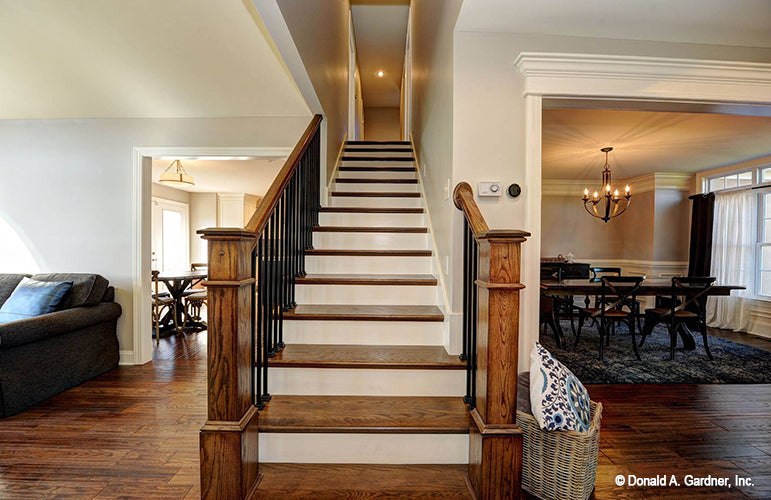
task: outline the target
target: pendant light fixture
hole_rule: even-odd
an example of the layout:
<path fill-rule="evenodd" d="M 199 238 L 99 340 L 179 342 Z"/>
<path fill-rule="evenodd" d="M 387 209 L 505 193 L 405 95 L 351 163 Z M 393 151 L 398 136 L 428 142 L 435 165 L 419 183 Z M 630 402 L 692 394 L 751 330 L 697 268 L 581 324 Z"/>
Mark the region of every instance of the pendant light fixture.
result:
<path fill-rule="evenodd" d="M 601 219 L 606 223 L 610 220 L 624 213 L 629 206 L 631 201 L 631 193 L 630 186 L 626 184 L 624 195 L 620 195 L 618 189 L 613 189 L 610 169 L 608 161 L 608 153 L 614 149 L 611 147 L 605 147 L 600 150 L 605 153 L 605 160 L 604 169 L 602 172 L 602 186 L 599 191 L 595 191 L 590 198 L 588 187 L 584 191 L 583 201 L 585 210 L 592 216 Z"/>
<path fill-rule="evenodd" d="M 187 186 L 191 186 L 195 184 L 193 177 L 188 174 L 179 160 L 174 160 L 165 170 L 160 176 L 159 182 L 173 186 L 183 187 Z M 175 167 L 173 171 L 171 167 Z"/>

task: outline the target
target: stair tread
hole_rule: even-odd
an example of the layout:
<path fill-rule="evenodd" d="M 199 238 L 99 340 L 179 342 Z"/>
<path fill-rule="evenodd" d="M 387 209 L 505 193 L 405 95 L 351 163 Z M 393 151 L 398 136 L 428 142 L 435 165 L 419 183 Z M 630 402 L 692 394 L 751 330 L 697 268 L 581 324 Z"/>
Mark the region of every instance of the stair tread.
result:
<path fill-rule="evenodd" d="M 355 184 L 417 184 L 418 180 L 414 178 L 401 179 L 397 178 L 393 179 L 385 178 L 336 178 L 334 182 L 346 184 L 346 183 Z"/>
<path fill-rule="evenodd" d="M 330 196 L 337 197 L 387 197 L 410 198 L 420 198 L 421 194 L 418 192 L 400 192 L 396 191 L 376 192 L 368 192 L 364 191 L 358 192 L 351 192 L 335 191 L 330 193 Z"/>
<path fill-rule="evenodd" d="M 380 162 L 387 161 L 406 162 L 410 162 L 414 161 L 414 156 L 345 156 L 345 154 L 341 157 L 341 161 L 363 161 Z"/>
<path fill-rule="evenodd" d="M 428 257 L 432 256 L 432 251 L 420 249 L 412 250 L 373 250 L 351 249 L 310 249 L 306 251 L 306 255 L 331 256 L 357 256 L 376 257 L 380 256 L 391 257 Z"/>
<path fill-rule="evenodd" d="M 384 145 L 388 144 L 405 145 L 411 145 L 410 141 L 383 141 L 365 140 L 361 140 L 357 141 L 357 140 L 352 141 L 348 140 L 350 141 L 346 141 L 346 144 L 359 145 Z"/>
<path fill-rule="evenodd" d="M 384 147 L 380 148 L 376 147 L 367 147 L 364 145 L 366 147 L 346 147 L 344 151 L 345 153 L 354 152 L 384 152 L 391 153 L 395 152 L 404 153 L 412 153 L 413 151 L 411 147 L 406 146 L 400 147 L 396 146 L 390 147 Z"/>
<path fill-rule="evenodd" d="M 428 229 L 425 227 L 397 227 L 363 226 L 313 226 L 313 232 L 340 232 L 383 233 L 427 233 Z"/>
<path fill-rule="evenodd" d="M 439 282 L 435 276 L 428 274 L 309 274 L 304 277 L 299 277 L 295 279 L 296 284 L 342 284 L 365 285 L 422 285 L 431 286 L 435 285 Z"/>
<path fill-rule="evenodd" d="M 456 356 L 448 355 L 443 346 L 400 346 L 378 345 L 333 345 L 311 344 L 289 344 L 274 358 L 269 359 L 269 367 L 337 368 L 424 369 L 451 369 L 460 370 L 465 369 L 465 364 Z"/>
<path fill-rule="evenodd" d="M 291 396 L 275 395 L 260 413 L 259 424 L 259 432 L 309 432 L 318 433 L 325 432 L 412 433 L 452 433 L 463 434 L 468 433 L 469 426 L 468 413 L 461 397 L 391 397 L 369 396 Z"/>
<path fill-rule="evenodd" d="M 444 320 L 444 315 L 438 307 L 433 305 L 345 305 L 323 304 L 301 304 L 284 314 L 284 320 L 327 320 L 350 321 L 430 321 L 440 322 Z"/>
<path fill-rule="evenodd" d="M 420 214 L 424 213 L 424 208 L 403 208 L 395 207 L 391 208 L 377 207 L 320 207 L 320 212 L 325 213 L 374 213 L 397 214 Z"/>
<path fill-rule="evenodd" d="M 415 166 L 377 166 L 373 165 L 369 166 L 355 165 L 343 165 L 339 167 L 339 171 L 377 172 L 416 172 Z"/>
<path fill-rule="evenodd" d="M 263 478 L 257 491 L 258 498 L 280 498 L 286 500 L 328 500 L 345 499 L 372 500 L 377 499 L 428 500 L 432 499 L 455 500 L 470 500 L 474 498 L 468 489 L 466 476 L 468 465 L 411 465 L 349 464 L 283 464 L 261 463 L 260 468 Z"/>

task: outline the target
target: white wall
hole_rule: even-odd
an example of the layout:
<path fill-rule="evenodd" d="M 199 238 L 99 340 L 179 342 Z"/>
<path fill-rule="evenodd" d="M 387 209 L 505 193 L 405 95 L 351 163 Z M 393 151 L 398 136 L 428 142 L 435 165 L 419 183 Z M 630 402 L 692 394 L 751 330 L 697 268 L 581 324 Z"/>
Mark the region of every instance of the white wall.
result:
<path fill-rule="evenodd" d="M 303 0 L 277 0 L 281 12 L 313 86 L 326 118 L 326 143 L 327 177 L 332 175 L 337 157 L 346 135 L 348 124 L 348 78 L 349 46 L 349 0 L 317 0 L 310 2 Z"/>
<path fill-rule="evenodd" d="M 247 147 L 262 146 L 293 147 L 308 122 L 308 117 L 294 118 L 130 119 L 59 120 L 43 121 L 17 120 L 0 122 L 0 216 L 16 227 L 23 228 L 26 241 L 42 272 L 94 272 L 104 275 L 116 288 L 116 299 L 124 308 L 117 328 L 121 350 L 131 350 L 133 346 L 132 332 L 133 228 L 133 148 L 137 146 L 192 146 Z M 150 179 L 148 175 L 145 187 L 149 212 Z"/>
<path fill-rule="evenodd" d="M 370 141 L 396 141 L 400 140 L 400 108 L 396 107 L 364 107 L 364 120 L 366 132 L 363 139 Z"/>
<path fill-rule="evenodd" d="M 191 193 L 190 200 L 190 259 L 191 263 L 200 263 L 208 261 L 207 244 L 197 233 L 198 230 L 217 226 L 217 197 L 216 193 Z"/>

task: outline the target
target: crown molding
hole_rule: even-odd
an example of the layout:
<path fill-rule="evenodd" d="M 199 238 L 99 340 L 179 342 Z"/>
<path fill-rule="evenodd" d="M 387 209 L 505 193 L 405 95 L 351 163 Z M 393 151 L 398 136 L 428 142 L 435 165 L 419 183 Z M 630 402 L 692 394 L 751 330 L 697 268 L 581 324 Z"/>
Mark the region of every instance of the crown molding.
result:
<path fill-rule="evenodd" d="M 606 55 L 523 52 L 513 62 L 525 77 L 524 95 L 572 97 L 605 97 L 609 95 L 622 98 L 698 101 L 755 102 L 771 102 L 771 64 L 729 61 Z"/>
<path fill-rule="evenodd" d="M 657 172 L 617 181 L 619 185 L 630 185 L 632 195 L 664 189 L 674 189 L 684 191 L 690 191 L 694 174 L 674 172 Z M 542 183 L 542 196 L 573 196 L 582 197 L 584 188 L 596 186 L 597 181 L 584 179 L 572 180 L 554 180 L 544 179 Z"/>

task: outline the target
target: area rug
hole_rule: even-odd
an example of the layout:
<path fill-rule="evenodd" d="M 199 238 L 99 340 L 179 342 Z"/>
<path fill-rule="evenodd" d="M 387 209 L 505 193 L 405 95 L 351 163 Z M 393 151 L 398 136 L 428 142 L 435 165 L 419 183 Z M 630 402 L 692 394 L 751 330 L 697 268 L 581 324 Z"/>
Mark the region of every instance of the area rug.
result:
<path fill-rule="evenodd" d="M 640 349 L 641 362 L 635 358 L 626 325 L 618 325 L 615 335 L 611 336 L 610 346 L 605 348 L 603 361 L 598 360 L 599 333 L 596 327 L 584 327 L 579 344 L 575 349 L 569 322 L 562 322 L 562 328 L 566 338 L 566 347 L 560 349 L 556 347 L 551 329 L 546 328 L 546 334 L 542 331 L 540 341 L 556 358 L 569 368 L 585 384 L 629 384 L 633 383 L 662 384 L 692 383 L 697 384 L 771 384 L 771 353 L 755 348 L 712 336 L 709 337 L 709 344 L 714 360 L 708 359 L 700 335 L 695 335 L 696 349 L 691 351 L 683 349 L 682 342 L 679 338 L 674 361 L 669 360 L 669 336 L 664 326 L 657 326 Z"/>

